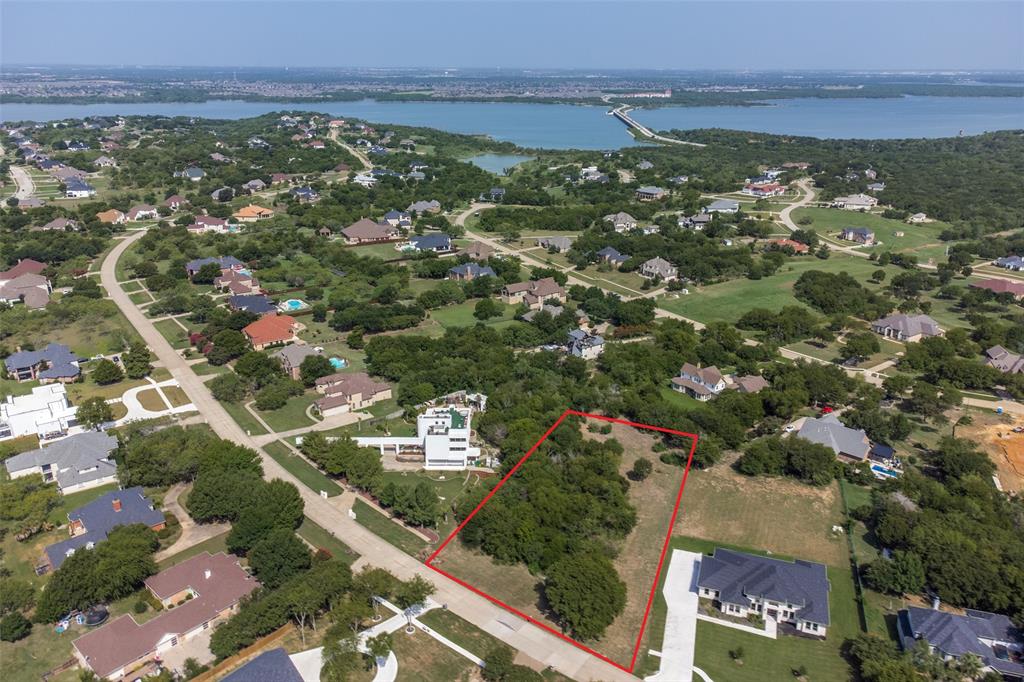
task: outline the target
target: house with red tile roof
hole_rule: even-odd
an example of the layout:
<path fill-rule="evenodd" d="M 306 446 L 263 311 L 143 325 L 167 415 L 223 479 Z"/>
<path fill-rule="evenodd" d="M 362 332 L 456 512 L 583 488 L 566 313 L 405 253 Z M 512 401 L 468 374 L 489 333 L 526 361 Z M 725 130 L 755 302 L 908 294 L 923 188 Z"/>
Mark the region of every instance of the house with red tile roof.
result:
<path fill-rule="evenodd" d="M 140 625 L 132 615 L 123 615 L 73 641 L 74 654 L 82 666 L 103 678 L 120 679 L 213 628 L 236 612 L 240 601 L 259 587 L 259 582 L 240 566 L 236 557 L 221 552 L 213 555 L 205 551 L 147 579 L 145 584 L 150 593 L 166 608 L 161 614 Z"/>
<path fill-rule="evenodd" d="M 1024 299 L 1024 282 L 1013 282 L 1003 279 L 992 278 L 983 280 L 978 282 L 972 282 L 969 286 L 977 288 L 986 289 L 998 294 L 1003 293 L 1011 293 L 1015 299 L 1019 300 Z"/>
<path fill-rule="evenodd" d="M 809 248 L 808 245 L 787 238 L 782 239 L 775 239 L 770 241 L 770 244 L 782 249 L 788 248 L 794 250 L 792 251 L 798 254 L 805 254 L 809 252 Z"/>
<path fill-rule="evenodd" d="M 287 315 L 271 315 L 265 316 L 243 328 L 242 332 L 250 342 L 255 350 L 262 350 L 267 347 L 300 341 L 296 333 L 306 328 L 292 317 Z"/>

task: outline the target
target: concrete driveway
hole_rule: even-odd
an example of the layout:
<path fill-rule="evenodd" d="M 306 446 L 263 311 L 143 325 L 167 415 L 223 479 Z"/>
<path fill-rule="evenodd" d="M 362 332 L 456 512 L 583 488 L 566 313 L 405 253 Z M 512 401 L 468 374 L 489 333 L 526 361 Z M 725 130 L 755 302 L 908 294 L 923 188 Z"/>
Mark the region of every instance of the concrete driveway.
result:
<path fill-rule="evenodd" d="M 697 579 L 702 554 L 674 549 L 671 556 L 663 592 L 668 607 L 661 653 L 661 665 L 658 673 L 644 678 L 650 682 L 668 682 L 691 681 L 693 670 L 698 604 Z"/>

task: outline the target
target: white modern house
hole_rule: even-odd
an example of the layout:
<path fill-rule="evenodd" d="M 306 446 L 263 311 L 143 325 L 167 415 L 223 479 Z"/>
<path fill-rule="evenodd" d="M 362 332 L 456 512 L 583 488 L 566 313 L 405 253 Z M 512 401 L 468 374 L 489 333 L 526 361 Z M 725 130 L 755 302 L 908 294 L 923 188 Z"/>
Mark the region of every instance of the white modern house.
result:
<path fill-rule="evenodd" d="M 53 383 L 35 387 L 30 394 L 18 396 L 10 396 L 0 404 L 0 441 L 27 435 L 37 435 L 41 441 L 62 438 L 77 428 L 76 413 L 78 409 L 70 404 L 64 383 Z"/>
<path fill-rule="evenodd" d="M 431 407 L 417 417 L 417 435 L 413 437 L 355 437 L 355 442 L 362 447 L 377 447 L 382 455 L 391 450 L 396 456 L 404 455 L 415 456 L 422 452 L 425 470 L 460 470 L 472 465 L 481 455 L 480 449 L 470 445 L 472 407 L 447 405 L 439 407 Z"/>

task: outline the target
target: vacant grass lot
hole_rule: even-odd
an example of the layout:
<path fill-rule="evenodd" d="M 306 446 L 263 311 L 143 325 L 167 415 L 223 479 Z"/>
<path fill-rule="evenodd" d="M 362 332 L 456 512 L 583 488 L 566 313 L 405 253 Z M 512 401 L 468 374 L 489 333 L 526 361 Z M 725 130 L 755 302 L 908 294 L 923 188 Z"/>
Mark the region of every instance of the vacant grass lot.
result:
<path fill-rule="evenodd" d="M 429 317 L 445 328 L 475 326 L 479 321 L 487 325 L 498 325 L 502 322 L 507 322 L 513 320 L 517 306 L 508 305 L 498 302 L 498 307 L 503 312 L 500 316 L 490 318 L 486 320 L 478 320 L 473 313 L 478 300 L 474 299 L 463 303 L 439 308 L 429 312 Z"/>
<path fill-rule="evenodd" d="M 802 273 L 811 270 L 830 272 L 845 271 L 863 283 L 878 266 L 866 259 L 833 254 L 829 259 L 823 260 L 813 257 L 802 257 L 790 260 L 774 275 L 757 280 L 737 279 L 696 289 L 690 287 L 690 295 L 681 295 L 677 298 L 659 298 L 658 305 L 667 310 L 705 323 L 718 320 L 722 320 L 734 323 L 745 313 L 758 307 L 776 311 L 787 305 L 802 305 L 793 295 L 793 285 Z"/>
<path fill-rule="evenodd" d="M 478 667 L 471 661 L 417 629 L 411 634 L 407 634 L 403 628 L 394 633 L 392 649 L 399 662 L 396 682 L 420 682 L 424 680 L 442 680 L 454 682 L 473 682 L 479 679 Z"/>
<path fill-rule="evenodd" d="M 268 432 L 243 405 L 237 403 L 225 402 L 220 403 L 241 428 L 245 429 L 249 435 L 262 435 Z"/>
<path fill-rule="evenodd" d="M 299 536 L 315 547 L 329 551 L 332 557 L 349 565 L 359 558 L 358 554 L 333 535 L 307 517 L 305 517 L 297 532 Z"/>
<path fill-rule="evenodd" d="M 413 556 L 417 556 L 426 548 L 427 543 L 417 536 L 408 531 L 360 499 L 356 499 L 352 508 L 356 515 L 356 521 L 386 541 Z"/>
<path fill-rule="evenodd" d="M 926 262 L 930 258 L 942 257 L 946 246 L 939 240 L 938 235 L 949 226 L 945 223 L 939 222 L 920 224 L 908 224 L 898 220 L 884 218 L 877 214 L 822 208 L 800 208 L 793 211 L 793 220 L 798 221 L 802 218 L 810 217 L 814 222 L 807 227 L 815 230 L 821 235 L 834 236 L 846 227 L 865 227 L 874 231 L 876 241 L 882 244 L 863 249 L 868 252 L 881 251 L 911 252 L 917 255 L 921 262 Z M 903 237 L 896 236 L 896 232 L 903 232 Z"/>
<path fill-rule="evenodd" d="M 179 323 L 172 319 L 168 319 L 155 322 L 154 326 L 171 345 L 173 348 L 178 350 L 188 348 L 189 344 L 188 335 L 186 331 Z"/>
<path fill-rule="evenodd" d="M 326 491 L 329 497 L 341 494 L 342 489 L 338 484 L 300 456 L 291 451 L 288 447 L 279 441 L 263 445 L 264 450 L 279 464 L 308 487 L 316 492 Z"/>

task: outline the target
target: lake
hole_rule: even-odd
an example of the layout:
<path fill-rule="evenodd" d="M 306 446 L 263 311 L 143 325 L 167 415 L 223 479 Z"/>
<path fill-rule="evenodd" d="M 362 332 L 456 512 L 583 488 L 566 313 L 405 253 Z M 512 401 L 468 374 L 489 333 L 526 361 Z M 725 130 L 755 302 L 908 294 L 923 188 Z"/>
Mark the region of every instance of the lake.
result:
<path fill-rule="evenodd" d="M 429 127 L 466 134 L 486 134 L 500 141 L 509 141 L 525 147 L 546 148 L 612 149 L 636 144 L 621 123 L 607 114 L 605 107 L 521 103 L 439 102 L 396 102 L 369 100 L 321 103 L 279 103 L 218 100 L 198 103 L 0 104 L 0 121 L 34 120 L 43 121 L 101 115 L 156 115 L 238 119 L 284 110 L 318 111 L 336 117 L 355 117 L 374 122 Z M 946 137 L 1005 129 L 1024 129 L 1024 98 L 974 97 L 904 97 L 885 99 L 810 99 L 773 100 L 768 106 L 676 107 L 637 110 L 633 115 L 639 122 L 656 129 L 716 127 L 763 132 L 844 138 Z"/>
<path fill-rule="evenodd" d="M 485 170 L 500 176 L 506 175 L 505 171 L 514 167 L 519 164 L 533 159 L 535 157 L 509 154 L 497 154 L 488 153 L 476 155 L 465 160 Z"/>

